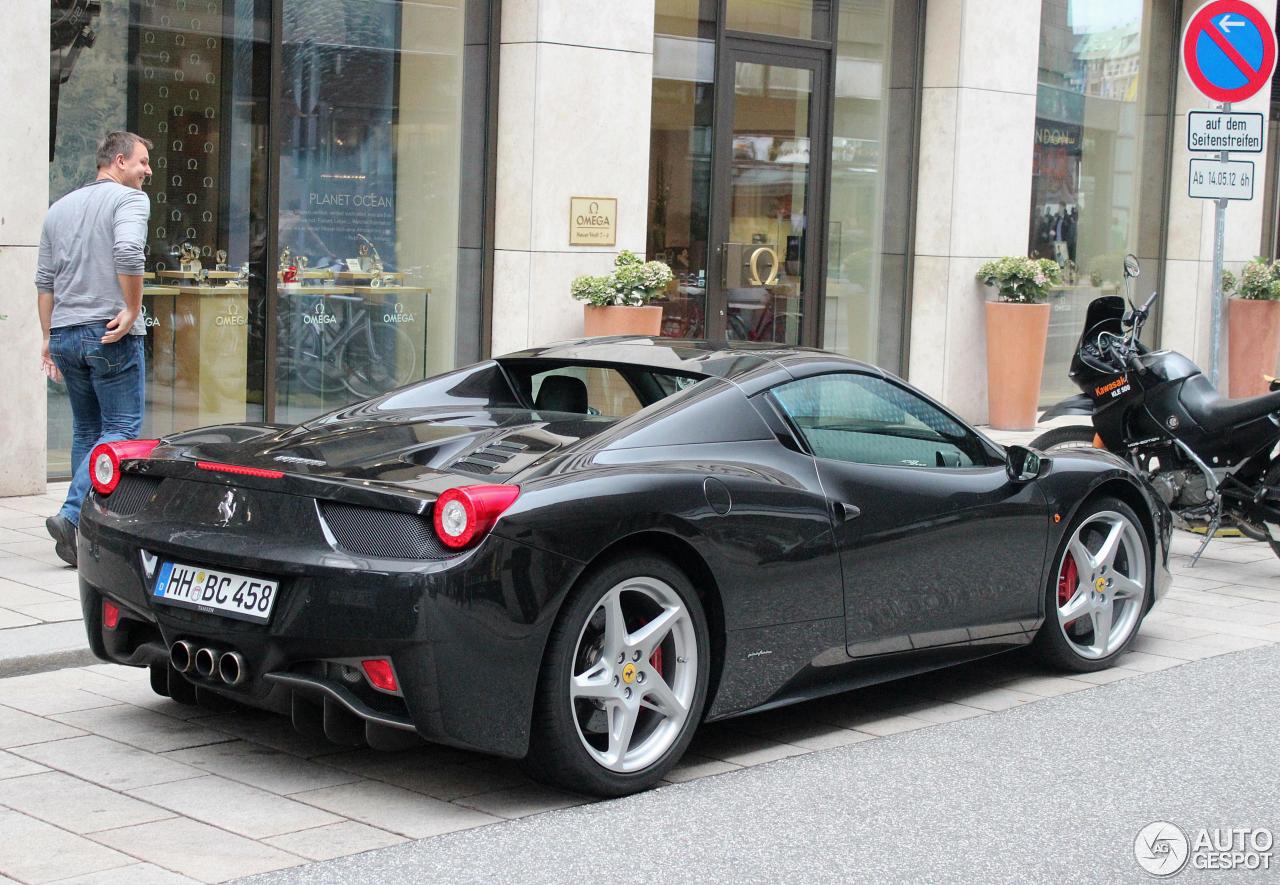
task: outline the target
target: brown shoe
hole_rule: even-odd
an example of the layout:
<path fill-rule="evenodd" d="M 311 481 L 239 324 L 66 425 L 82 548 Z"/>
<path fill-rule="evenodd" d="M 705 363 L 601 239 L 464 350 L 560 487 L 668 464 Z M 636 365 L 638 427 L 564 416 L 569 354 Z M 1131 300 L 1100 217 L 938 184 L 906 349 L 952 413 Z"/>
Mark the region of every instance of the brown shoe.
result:
<path fill-rule="evenodd" d="M 55 554 L 73 568 L 77 566 L 77 526 L 61 514 L 46 518 L 46 527 L 50 535 L 55 541 Z"/>

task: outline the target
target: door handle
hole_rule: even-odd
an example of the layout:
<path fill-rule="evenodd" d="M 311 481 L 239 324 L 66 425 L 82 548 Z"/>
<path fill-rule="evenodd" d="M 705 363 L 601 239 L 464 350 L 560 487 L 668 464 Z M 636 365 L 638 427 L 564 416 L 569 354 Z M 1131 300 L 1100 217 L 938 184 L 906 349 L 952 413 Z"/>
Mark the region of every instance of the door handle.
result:
<path fill-rule="evenodd" d="M 845 502 L 838 502 L 838 508 L 843 521 L 847 522 L 860 516 L 862 512 L 860 508 L 853 504 Z"/>

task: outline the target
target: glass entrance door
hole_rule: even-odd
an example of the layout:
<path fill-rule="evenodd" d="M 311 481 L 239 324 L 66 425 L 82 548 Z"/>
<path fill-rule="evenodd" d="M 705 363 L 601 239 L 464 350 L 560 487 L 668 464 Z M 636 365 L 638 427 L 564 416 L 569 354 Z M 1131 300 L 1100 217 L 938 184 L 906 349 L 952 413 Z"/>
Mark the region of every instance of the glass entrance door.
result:
<path fill-rule="evenodd" d="M 707 284 L 707 334 L 711 337 L 791 344 L 816 344 L 820 243 L 809 232 L 825 230 L 821 183 L 825 181 L 824 55 L 734 40 L 721 53 L 716 114 L 711 236 L 713 245 Z"/>

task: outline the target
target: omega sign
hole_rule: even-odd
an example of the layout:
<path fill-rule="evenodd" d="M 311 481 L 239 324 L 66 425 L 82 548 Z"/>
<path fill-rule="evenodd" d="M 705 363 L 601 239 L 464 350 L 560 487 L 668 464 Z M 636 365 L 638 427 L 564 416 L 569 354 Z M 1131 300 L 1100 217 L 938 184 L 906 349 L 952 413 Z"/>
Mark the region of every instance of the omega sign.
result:
<path fill-rule="evenodd" d="M 569 245 L 612 246 L 616 244 L 617 198 L 608 197 L 571 197 Z"/>

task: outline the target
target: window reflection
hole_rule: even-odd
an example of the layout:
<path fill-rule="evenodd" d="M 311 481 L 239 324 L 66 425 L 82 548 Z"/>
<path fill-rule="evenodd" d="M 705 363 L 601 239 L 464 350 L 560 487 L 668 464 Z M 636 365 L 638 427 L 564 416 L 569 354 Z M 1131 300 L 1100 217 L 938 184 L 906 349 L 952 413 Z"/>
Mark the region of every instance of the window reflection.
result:
<path fill-rule="evenodd" d="M 1122 291 L 1122 256 L 1131 250 L 1157 267 L 1161 249 L 1159 212 L 1165 171 L 1168 81 L 1151 73 L 1165 67 L 1176 28 L 1168 5 L 1148 0 L 1115 0 L 1106 4 L 1076 0 L 1044 0 L 1042 13 L 1029 242 L 1030 255 L 1055 260 L 1063 269 L 1063 285 L 1050 296 L 1053 307 L 1041 399 L 1044 404 L 1074 393 L 1067 371 L 1087 305 L 1097 296 Z"/>

